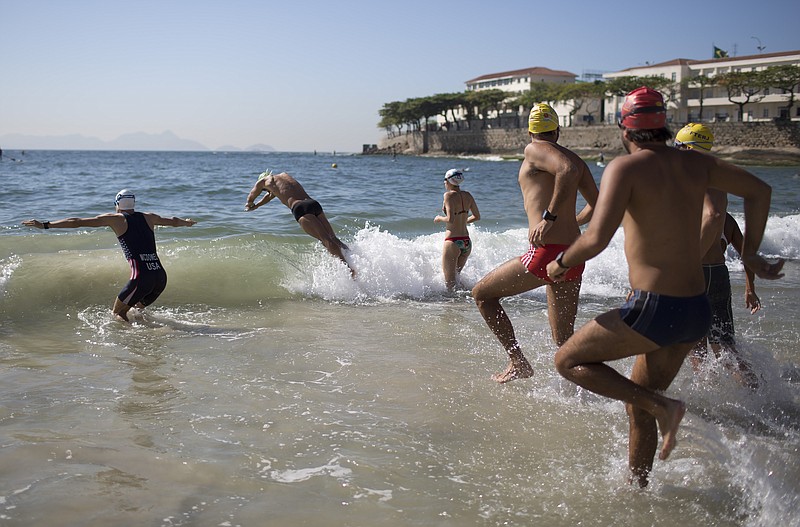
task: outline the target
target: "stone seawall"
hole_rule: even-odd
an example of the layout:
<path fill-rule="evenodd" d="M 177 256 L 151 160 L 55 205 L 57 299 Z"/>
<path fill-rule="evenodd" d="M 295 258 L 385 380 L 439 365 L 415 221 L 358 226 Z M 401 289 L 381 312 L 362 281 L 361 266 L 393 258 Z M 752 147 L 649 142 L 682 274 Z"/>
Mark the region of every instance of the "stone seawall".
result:
<path fill-rule="evenodd" d="M 490 129 L 483 130 L 415 132 L 382 139 L 379 145 L 379 153 L 393 153 L 415 155 L 427 154 L 436 155 L 488 155 L 519 156 L 530 141 L 526 129 Z M 709 125 L 715 136 L 714 154 L 741 162 L 793 164 L 800 164 L 800 122 L 755 122 L 751 123 L 714 123 Z M 597 156 L 601 151 L 608 157 L 623 154 L 619 130 L 616 125 L 597 125 L 562 128 L 559 143 L 585 156 Z M 674 133 L 684 125 L 671 124 L 670 128 Z"/>

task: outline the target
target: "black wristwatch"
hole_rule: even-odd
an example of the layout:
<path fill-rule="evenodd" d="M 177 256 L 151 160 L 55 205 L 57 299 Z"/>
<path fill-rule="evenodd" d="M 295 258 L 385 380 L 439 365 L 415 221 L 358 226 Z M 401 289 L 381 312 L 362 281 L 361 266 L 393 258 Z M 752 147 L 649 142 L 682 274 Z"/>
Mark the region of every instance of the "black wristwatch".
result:
<path fill-rule="evenodd" d="M 564 254 L 564 250 L 562 252 L 558 254 L 555 260 L 559 267 L 563 269 L 569 269 L 569 266 L 564 265 L 562 261 L 562 259 Z"/>
<path fill-rule="evenodd" d="M 557 220 L 557 215 L 552 214 L 548 209 L 545 209 L 542 215 L 542 219 L 553 222 Z"/>

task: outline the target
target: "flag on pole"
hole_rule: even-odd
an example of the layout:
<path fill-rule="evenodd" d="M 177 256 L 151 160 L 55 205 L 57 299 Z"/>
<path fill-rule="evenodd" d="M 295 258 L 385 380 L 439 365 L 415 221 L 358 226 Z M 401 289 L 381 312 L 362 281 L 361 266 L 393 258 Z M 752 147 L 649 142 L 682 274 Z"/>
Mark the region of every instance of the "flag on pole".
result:
<path fill-rule="evenodd" d="M 719 48 L 715 46 L 713 46 L 713 58 L 723 58 L 728 57 L 728 52 Z"/>

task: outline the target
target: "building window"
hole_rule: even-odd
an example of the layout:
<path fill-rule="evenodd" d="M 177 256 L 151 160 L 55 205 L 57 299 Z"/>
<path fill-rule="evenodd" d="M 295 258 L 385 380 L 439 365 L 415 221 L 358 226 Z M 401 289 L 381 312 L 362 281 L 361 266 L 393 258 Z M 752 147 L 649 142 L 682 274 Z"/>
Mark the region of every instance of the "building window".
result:
<path fill-rule="evenodd" d="M 674 82 L 676 81 L 676 72 L 672 72 L 671 77 L 671 81 Z"/>
<path fill-rule="evenodd" d="M 762 116 L 764 118 L 769 118 L 769 110 L 766 106 L 764 109 L 763 107 Z"/>

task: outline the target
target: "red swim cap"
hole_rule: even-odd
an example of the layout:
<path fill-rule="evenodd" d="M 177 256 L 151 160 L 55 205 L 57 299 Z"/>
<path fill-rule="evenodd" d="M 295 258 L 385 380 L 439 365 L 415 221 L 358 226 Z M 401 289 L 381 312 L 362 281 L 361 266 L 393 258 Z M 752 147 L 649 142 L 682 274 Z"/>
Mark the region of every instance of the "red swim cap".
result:
<path fill-rule="evenodd" d="M 625 128 L 632 129 L 658 129 L 666 127 L 666 110 L 662 96 L 659 92 L 643 86 L 634 90 L 627 94 L 621 110 L 621 115 L 620 122 Z"/>

